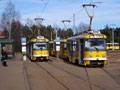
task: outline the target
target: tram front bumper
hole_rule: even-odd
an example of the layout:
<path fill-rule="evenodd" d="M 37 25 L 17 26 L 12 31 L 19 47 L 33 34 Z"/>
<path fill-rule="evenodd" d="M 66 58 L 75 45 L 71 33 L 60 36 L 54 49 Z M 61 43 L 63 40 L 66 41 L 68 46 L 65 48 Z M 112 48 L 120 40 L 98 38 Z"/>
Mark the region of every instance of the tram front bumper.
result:
<path fill-rule="evenodd" d="M 88 60 L 91 61 L 103 61 L 108 59 L 106 58 L 85 58 L 82 60 L 86 61 Z"/>
<path fill-rule="evenodd" d="M 107 58 L 84 58 L 83 61 L 84 59 L 84 63 L 85 67 L 87 65 L 105 65 L 107 62 Z"/>
<path fill-rule="evenodd" d="M 33 55 L 33 60 L 44 60 L 44 59 L 48 60 L 49 59 L 49 55 Z"/>

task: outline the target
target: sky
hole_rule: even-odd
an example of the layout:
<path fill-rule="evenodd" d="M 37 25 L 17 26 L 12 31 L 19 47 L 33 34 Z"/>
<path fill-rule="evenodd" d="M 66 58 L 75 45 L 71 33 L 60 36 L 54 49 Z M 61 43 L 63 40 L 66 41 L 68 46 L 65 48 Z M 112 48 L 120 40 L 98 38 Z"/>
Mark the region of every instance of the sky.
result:
<path fill-rule="evenodd" d="M 75 13 L 75 22 L 77 28 L 79 24 L 83 23 L 89 25 L 89 22 L 90 20 L 85 10 L 82 6 L 82 4 L 87 4 L 91 2 L 97 5 L 98 6 L 94 9 L 95 11 L 95 13 L 92 24 L 92 29 L 97 30 L 102 29 L 107 25 L 109 25 L 111 27 L 120 27 L 120 0 L 11 0 L 12 2 L 15 6 L 16 10 L 20 12 L 21 18 L 21 22 L 24 23 L 25 23 L 27 18 L 29 18 L 34 21 L 34 20 L 36 17 L 40 17 L 44 18 L 43 25 L 50 25 L 54 26 L 57 25 L 57 27 L 62 28 L 64 27 L 62 20 L 71 20 L 71 24 L 70 22 L 69 24 L 72 29 L 73 25 L 73 13 Z M 4 0 L 0 1 L 0 13 L 1 15 L 6 6 L 7 2 L 9 2 L 9 0 Z M 92 16 L 92 9 L 90 8 L 88 8 L 89 11 Z M 45 7 L 44 12 L 43 10 L 44 6 Z M 97 2 L 101 2 L 102 3 L 97 3 Z M 47 2 L 48 2 L 47 6 L 46 4 Z M 112 25 L 113 23 L 114 25 L 114 26 Z M 46 7 L 45 6 L 46 5 Z"/>

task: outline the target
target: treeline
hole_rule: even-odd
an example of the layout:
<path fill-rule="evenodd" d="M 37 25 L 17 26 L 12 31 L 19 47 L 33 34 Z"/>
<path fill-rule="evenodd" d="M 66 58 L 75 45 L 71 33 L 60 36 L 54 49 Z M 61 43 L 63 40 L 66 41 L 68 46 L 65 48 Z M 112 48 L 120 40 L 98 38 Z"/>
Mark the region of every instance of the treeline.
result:
<path fill-rule="evenodd" d="M 38 36 L 38 31 L 39 33 L 38 29 L 39 31 L 40 29 L 40 35 L 43 36 L 51 41 L 51 40 L 55 40 L 56 36 L 56 29 L 54 29 L 51 25 L 47 26 L 43 26 L 43 24 L 39 29 L 37 25 L 33 25 L 32 27 L 28 27 L 26 24 L 24 27 L 23 25 L 22 33 L 23 35 L 22 36 L 27 38 L 27 41 L 31 40 L 32 38 Z M 59 27 L 57 30 L 57 36 L 61 38 L 62 39 L 67 38 L 67 36 L 70 37 L 73 35 L 72 29 L 68 29 L 68 31 L 60 29 Z"/>
<path fill-rule="evenodd" d="M 114 42 L 116 42 L 120 43 L 120 27 L 114 28 L 109 27 L 111 26 L 106 25 L 105 28 L 100 30 L 103 35 L 104 33 L 107 37 L 107 41 L 108 43 L 112 42 L 112 30 L 114 30 Z"/>

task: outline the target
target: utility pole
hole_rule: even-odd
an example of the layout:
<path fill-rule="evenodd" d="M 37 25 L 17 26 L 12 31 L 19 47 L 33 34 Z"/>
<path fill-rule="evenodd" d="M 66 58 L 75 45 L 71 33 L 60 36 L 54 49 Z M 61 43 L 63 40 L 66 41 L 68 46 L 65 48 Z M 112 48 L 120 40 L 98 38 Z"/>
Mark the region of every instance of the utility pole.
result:
<path fill-rule="evenodd" d="M 10 16 L 10 21 L 9 32 L 9 39 L 11 39 L 11 26 L 12 28 L 11 24 L 12 26 L 11 18 Z"/>
<path fill-rule="evenodd" d="M 114 51 L 114 29 L 112 29 L 112 48 L 113 46 L 112 51 Z"/>
<path fill-rule="evenodd" d="M 52 30 L 51 32 L 51 42 L 52 40 Z"/>
<path fill-rule="evenodd" d="M 10 10 L 9 20 L 8 27 L 9 35 L 9 39 L 11 39 L 11 33 L 12 23 L 12 19 L 11 12 Z"/>
<path fill-rule="evenodd" d="M 75 14 L 73 14 L 73 28 L 74 36 L 76 33 L 75 22 Z"/>
<path fill-rule="evenodd" d="M 112 51 L 114 51 L 114 28 L 112 28 Z M 110 26 L 115 26 L 115 24 L 111 24 Z"/>
<path fill-rule="evenodd" d="M 59 34 L 57 32 L 57 28 L 55 28 L 56 32 L 56 40 L 58 36 L 57 34 Z"/>

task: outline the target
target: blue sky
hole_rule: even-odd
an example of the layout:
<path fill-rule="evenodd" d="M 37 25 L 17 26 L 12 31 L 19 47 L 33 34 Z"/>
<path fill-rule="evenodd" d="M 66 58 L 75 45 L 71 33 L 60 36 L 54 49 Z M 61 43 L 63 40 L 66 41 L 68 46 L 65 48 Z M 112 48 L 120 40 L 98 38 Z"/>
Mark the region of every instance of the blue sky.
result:
<path fill-rule="evenodd" d="M 41 15 L 42 10 L 45 4 L 48 0 L 11 0 L 14 5 L 15 3 L 16 9 L 17 10 L 19 10 L 21 15 L 21 19 L 25 19 L 29 18 L 33 20 L 35 20 L 33 19 L 40 16 L 45 19 L 43 23 L 45 25 L 53 25 L 57 24 L 57 26 L 61 28 L 64 27 L 63 23 L 61 21 L 64 19 L 70 19 L 71 21 L 70 25 L 72 28 L 73 22 L 73 18 L 72 16 L 74 12 L 76 15 L 76 26 L 77 26 L 81 23 L 89 24 L 89 18 L 86 13 L 84 9 L 80 6 L 85 3 L 89 3 L 91 0 L 49 0 L 49 2 L 42 15 L 42 17 Z M 95 8 L 95 15 L 93 19 L 92 29 L 99 30 L 97 29 L 101 29 L 105 27 L 105 25 L 115 24 L 117 26 L 115 27 L 120 27 L 120 2 L 119 0 L 92 0 L 94 2 L 104 2 L 100 4 L 97 3 L 97 8 Z M 0 13 L 2 13 L 3 12 L 5 7 L 6 7 L 6 3 L 10 0 L 3 0 L 1 1 L 0 2 Z M 23 24 L 25 21 L 22 20 Z M 115 3 L 115 2 L 119 2 L 119 3 Z M 91 9 L 88 10 L 92 11 Z"/>

